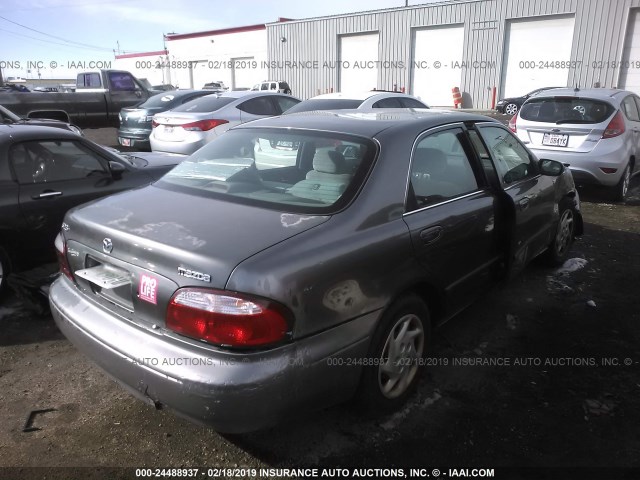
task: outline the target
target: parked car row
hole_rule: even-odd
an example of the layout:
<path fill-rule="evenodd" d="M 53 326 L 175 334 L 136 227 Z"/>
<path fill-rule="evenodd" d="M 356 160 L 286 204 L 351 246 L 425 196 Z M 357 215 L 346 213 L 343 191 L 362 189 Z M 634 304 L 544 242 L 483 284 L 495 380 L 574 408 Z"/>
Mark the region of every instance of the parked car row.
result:
<path fill-rule="evenodd" d="M 213 94 L 206 90 L 182 90 L 160 94 L 135 107 L 122 109 L 120 113 L 120 128 L 118 132 L 118 141 L 122 146 L 185 154 L 192 153 L 233 126 L 269 116 L 315 110 L 329 110 L 355 108 L 429 108 L 416 97 L 400 93 L 375 91 L 349 94 L 341 93 L 325 94 L 303 101 L 287 94 L 288 90 L 266 88 L 261 90 L 220 92 Z M 270 82 L 264 82 L 265 87 Z"/>

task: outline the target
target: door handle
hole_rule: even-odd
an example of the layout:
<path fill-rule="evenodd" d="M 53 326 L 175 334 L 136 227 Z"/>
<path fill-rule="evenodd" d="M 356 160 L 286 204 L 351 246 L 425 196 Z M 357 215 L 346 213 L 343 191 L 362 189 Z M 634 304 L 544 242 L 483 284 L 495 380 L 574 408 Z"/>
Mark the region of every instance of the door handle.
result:
<path fill-rule="evenodd" d="M 529 199 L 528 197 L 524 197 L 518 201 L 518 204 L 521 210 L 525 210 L 528 208 L 529 204 Z"/>
<path fill-rule="evenodd" d="M 431 227 L 421 231 L 420 234 L 420 238 L 424 244 L 429 244 L 437 241 L 440 237 L 443 230 L 442 226 L 434 226 L 436 227 Z"/>
<path fill-rule="evenodd" d="M 58 191 L 45 191 L 37 195 L 32 196 L 32 200 L 33 198 L 34 200 L 48 198 L 62 195 L 62 192 Z"/>

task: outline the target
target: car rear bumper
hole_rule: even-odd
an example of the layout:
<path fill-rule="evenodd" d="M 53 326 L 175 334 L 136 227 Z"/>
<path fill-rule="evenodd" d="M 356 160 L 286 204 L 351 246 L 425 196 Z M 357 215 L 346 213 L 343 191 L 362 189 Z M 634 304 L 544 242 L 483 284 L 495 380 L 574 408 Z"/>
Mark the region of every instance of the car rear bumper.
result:
<path fill-rule="evenodd" d="M 617 185 L 627 164 L 628 157 L 623 150 L 618 150 L 603 152 L 598 152 L 599 148 L 595 147 L 590 153 L 562 151 L 547 149 L 538 149 L 527 143 L 527 147 L 540 159 L 548 159 L 557 161 L 569 166 L 569 168 L 576 184 L 594 184 L 606 186 L 613 186 Z M 612 168 L 616 169 L 616 173 L 604 173 L 600 168 Z"/>
<path fill-rule="evenodd" d="M 127 146 L 136 147 L 143 147 L 150 148 L 150 144 L 149 137 L 152 131 L 148 130 L 133 130 L 119 129 L 117 132 L 118 142 L 120 145 L 124 145 L 121 139 L 129 139 L 132 143 Z"/>
<path fill-rule="evenodd" d="M 164 329 L 148 329 L 131 323 L 103 309 L 83 294 L 64 276 L 53 282 L 50 292 L 50 304 L 55 322 L 67 338 L 80 350 L 134 395 L 160 408 L 165 406 L 190 420 L 212 426 L 222 432 L 241 433 L 269 426 L 298 411 L 322 407 L 348 399 L 355 392 L 360 376 L 360 367 L 349 366 L 344 359 L 363 357 L 368 347 L 369 337 L 379 313 L 369 314 L 327 331 L 272 350 L 246 353 L 215 350 L 205 345 L 201 347 L 170 337 Z"/>
<path fill-rule="evenodd" d="M 171 153 L 176 153 L 185 155 L 189 155 L 201 148 L 207 143 L 207 139 L 202 137 L 196 138 L 190 138 L 184 141 L 175 142 L 169 141 L 157 140 L 151 134 L 150 139 L 150 144 L 152 151 L 166 152 Z"/>

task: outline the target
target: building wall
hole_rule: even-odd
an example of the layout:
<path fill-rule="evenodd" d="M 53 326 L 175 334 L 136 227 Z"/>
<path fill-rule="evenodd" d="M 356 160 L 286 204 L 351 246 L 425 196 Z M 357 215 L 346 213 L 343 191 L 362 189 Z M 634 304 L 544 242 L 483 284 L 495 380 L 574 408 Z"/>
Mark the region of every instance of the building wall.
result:
<path fill-rule="evenodd" d="M 407 92 L 412 93 L 412 38 L 416 28 L 443 25 L 464 24 L 464 42 L 461 63 L 469 65 L 460 69 L 460 85 L 465 107 L 487 108 L 491 106 L 494 86 L 499 97 L 504 91 L 503 69 L 505 62 L 505 42 L 509 21 L 514 19 L 541 18 L 555 14 L 575 17 L 570 62 L 567 77 L 567 86 L 591 87 L 598 83 L 602 86 L 617 86 L 621 73 L 620 65 L 614 62 L 621 62 L 631 8 L 640 7 L 640 0 L 463 0 L 457 1 L 287 22 L 267 25 L 268 56 L 270 61 L 268 77 L 288 81 L 295 95 L 304 98 L 331 91 L 337 91 L 339 87 L 339 68 L 334 67 L 340 60 L 339 40 L 341 35 L 369 32 L 379 34 L 379 60 L 384 63 L 377 69 L 378 89 L 405 88 Z M 539 51 L 539 59 L 544 60 L 547 52 Z M 294 61 L 308 62 L 298 66 Z M 309 69 L 308 61 L 315 62 Z"/>
<path fill-rule="evenodd" d="M 216 81 L 223 81 L 228 88 L 249 88 L 261 81 L 267 79 L 268 71 L 266 67 L 267 57 L 267 37 L 266 28 L 257 30 L 219 34 L 215 33 L 208 35 L 182 35 L 177 39 L 167 38 L 167 44 L 171 66 L 171 73 L 172 83 L 182 88 L 202 88 L 205 83 Z"/>
<path fill-rule="evenodd" d="M 112 68 L 129 71 L 137 78 L 142 79 L 147 79 L 151 85 L 168 84 L 174 84 L 171 80 L 171 73 L 169 69 L 164 67 L 167 61 L 166 52 L 159 51 L 155 52 L 150 52 L 138 54 L 117 55 Z"/>

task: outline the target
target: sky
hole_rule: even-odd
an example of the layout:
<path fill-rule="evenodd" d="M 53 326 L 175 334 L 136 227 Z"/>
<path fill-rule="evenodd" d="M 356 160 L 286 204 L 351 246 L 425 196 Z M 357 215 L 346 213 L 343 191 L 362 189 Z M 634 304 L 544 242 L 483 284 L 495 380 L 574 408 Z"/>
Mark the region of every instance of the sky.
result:
<path fill-rule="evenodd" d="M 163 33 L 185 33 L 273 22 L 282 17 L 297 19 L 404 6 L 406 0 L 279 0 L 275 1 L 253 0 L 222 1 L 214 0 L 191 0 L 184 2 L 177 0 L 3 0 L 0 10 L 0 67 L 4 76 L 21 76 L 27 78 L 37 78 L 39 72 L 42 78 L 75 77 L 75 66 L 83 62 L 113 61 L 115 54 L 156 51 L 163 49 Z M 424 3 L 435 0 L 412 0 L 409 5 Z"/>

